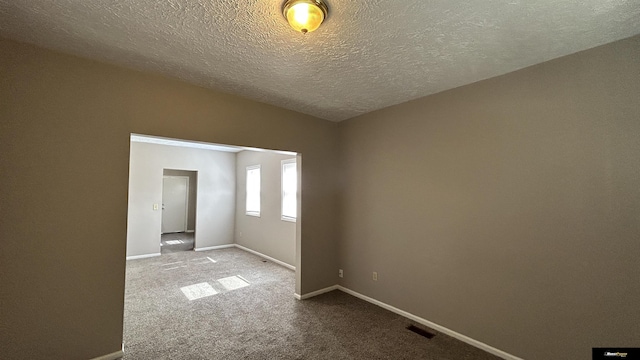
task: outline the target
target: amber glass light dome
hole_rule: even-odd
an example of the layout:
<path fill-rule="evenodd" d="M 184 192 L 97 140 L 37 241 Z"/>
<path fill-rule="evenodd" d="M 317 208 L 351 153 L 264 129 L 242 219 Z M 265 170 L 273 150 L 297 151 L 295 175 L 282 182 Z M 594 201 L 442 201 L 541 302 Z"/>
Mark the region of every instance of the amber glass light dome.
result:
<path fill-rule="evenodd" d="M 321 24 L 327 15 L 328 11 L 326 4 L 321 0 L 287 0 L 284 5 L 283 10 L 283 14 L 287 19 L 291 27 L 300 32 L 305 33 L 315 31 Z"/>

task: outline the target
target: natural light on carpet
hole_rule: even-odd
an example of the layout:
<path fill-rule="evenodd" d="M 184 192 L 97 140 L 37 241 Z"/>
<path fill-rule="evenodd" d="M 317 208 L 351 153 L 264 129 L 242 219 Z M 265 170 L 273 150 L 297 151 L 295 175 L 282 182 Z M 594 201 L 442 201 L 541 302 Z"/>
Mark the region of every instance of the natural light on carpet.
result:
<path fill-rule="evenodd" d="M 239 276 L 230 276 L 232 277 L 223 278 L 218 280 L 218 282 L 224 286 L 227 290 L 233 290 L 248 286 L 250 284 L 246 280 Z"/>
<path fill-rule="evenodd" d="M 182 287 L 181 290 L 190 301 L 238 289 L 251 285 L 248 281 L 241 276 L 237 275 L 216 280 L 212 285 L 206 282 L 188 286 Z"/>
<path fill-rule="evenodd" d="M 184 243 L 184 241 L 180 240 L 169 240 L 164 242 L 166 242 L 166 244 L 173 245 L 180 244 Z"/>
<path fill-rule="evenodd" d="M 184 294 L 190 301 L 214 295 L 218 293 L 211 285 L 205 282 L 203 283 L 182 287 L 181 290 Z"/>

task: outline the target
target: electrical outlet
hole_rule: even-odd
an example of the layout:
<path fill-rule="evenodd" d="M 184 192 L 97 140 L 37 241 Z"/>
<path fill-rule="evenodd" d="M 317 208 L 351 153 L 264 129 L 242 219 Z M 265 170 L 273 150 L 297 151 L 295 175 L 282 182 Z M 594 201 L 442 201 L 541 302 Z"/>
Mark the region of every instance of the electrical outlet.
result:
<path fill-rule="evenodd" d="M 343 269 L 339 269 L 339 270 L 338 274 L 340 278 L 343 278 Z"/>
<path fill-rule="evenodd" d="M 377 272 L 373 272 L 373 273 L 372 277 L 373 281 L 377 281 L 378 279 L 378 274 Z"/>

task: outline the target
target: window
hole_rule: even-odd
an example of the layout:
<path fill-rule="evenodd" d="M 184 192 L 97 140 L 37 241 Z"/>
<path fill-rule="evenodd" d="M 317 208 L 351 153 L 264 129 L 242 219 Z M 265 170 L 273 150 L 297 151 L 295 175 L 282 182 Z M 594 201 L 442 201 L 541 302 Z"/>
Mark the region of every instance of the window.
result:
<path fill-rule="evenodd" d="M 260 200 L 261 190 L 261 172 L 260 165 L 254 165 L 246 168 L 246 214 L 253 216 L 260 216 L 261 198 Z"/>
<path fill-rule="evenodd" d="M 296 221 L 297 213 L 297 172 L 296 159 L 282 160 L 282 220 L 291 221 Z"/>

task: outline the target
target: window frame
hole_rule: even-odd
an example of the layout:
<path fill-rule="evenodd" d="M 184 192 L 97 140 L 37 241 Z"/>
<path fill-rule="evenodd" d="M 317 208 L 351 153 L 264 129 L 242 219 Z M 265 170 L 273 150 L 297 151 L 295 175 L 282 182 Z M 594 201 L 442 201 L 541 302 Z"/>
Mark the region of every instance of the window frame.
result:
<path fill-rule="evenodd" d="M 245 174 L 245 214 L 249 216 L 260 217 L 261 215 L 261 198 L 262 178 L 261 165 L 259 164 L 257 165 L 251 165 L 246 167 Z M 249 170 L 258 170 L 259 177 L 258 186 L 258 211 L 249 210 Z"/>
<path fill-rule="evenodd" d="M 297 158 L 281 160 L 281 167 L 280 171 L 281 177 L 281 213 L 281 220 L 291 222 L 297 222 L 298 202 L 299 187 L 298 180 L 298 173 Z M 285 179 L 284 175 L 285 171 L 285 166 L 289 165 L 292 164 L 295 166 L 295 180 L 296 186 L 295 197 L 295 201 L 296 215 L 292 217 L 284 214 L 285 194 Z"/>

